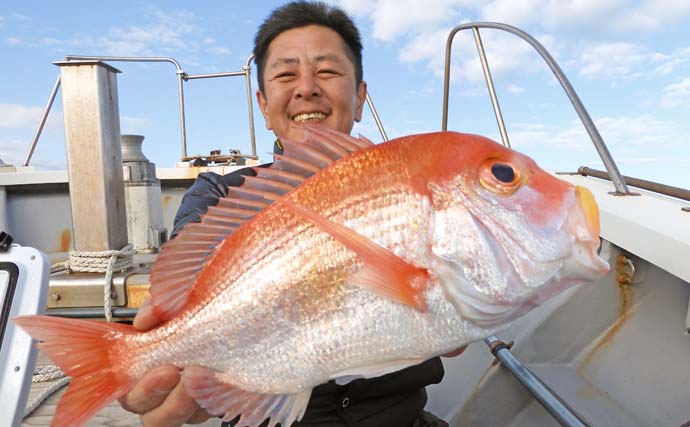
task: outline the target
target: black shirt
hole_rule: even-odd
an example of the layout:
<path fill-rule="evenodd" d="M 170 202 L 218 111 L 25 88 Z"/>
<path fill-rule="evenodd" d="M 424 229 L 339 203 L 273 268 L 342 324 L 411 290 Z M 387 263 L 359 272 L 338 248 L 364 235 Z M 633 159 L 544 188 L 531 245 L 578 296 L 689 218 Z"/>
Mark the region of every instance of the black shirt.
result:
<path fill-rule="evenodd" d="M 346 385 L 339 385 L 332 381 L 314 388 L 304 418 L 296 426 L 342 427 L 410 427 L 421 413 L 427 401 L 425 386 L 440 382 L 445 373 L 440 358 L 436 357 L 418 365 L 376 378 L 355 380 Z M 252 168 L 244 168 L 223 176 L 210 172 L 200 174 L 193 185 L 186 192 L 174 220 L 174 227 L 171 235 L 175 236 L 186 223 L 200 220 L 200 216 L 206 212 L 208 207 L 216 205 L 219 198 L 227 196 L 228 186 L 240 186 L 244 180 L 243 176 L 256 174 Z M 234 423 L 223 423 L 223 426 L 234 426 Z"/>

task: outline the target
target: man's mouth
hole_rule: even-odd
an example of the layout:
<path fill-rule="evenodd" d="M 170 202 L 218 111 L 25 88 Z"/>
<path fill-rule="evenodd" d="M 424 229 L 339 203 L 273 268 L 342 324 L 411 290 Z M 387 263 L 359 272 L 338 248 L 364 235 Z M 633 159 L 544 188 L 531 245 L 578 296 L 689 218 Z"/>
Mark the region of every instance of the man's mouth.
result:
<path fill-rule="evenodd" d="M 327 116 L 326 114 L 319 112 L 312 112 L 310 113 L 304 113 L 298 114 L 292 117 L 292 121 L 299 123 L 315 122 L 325 120 Z"/>

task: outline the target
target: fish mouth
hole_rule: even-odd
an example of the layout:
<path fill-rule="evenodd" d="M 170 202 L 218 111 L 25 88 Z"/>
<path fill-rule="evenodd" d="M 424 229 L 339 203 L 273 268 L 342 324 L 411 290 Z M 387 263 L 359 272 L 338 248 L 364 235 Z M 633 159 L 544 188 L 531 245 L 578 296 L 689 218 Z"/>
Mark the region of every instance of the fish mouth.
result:
<path fill-rule="evenodd" d="M 291 117 L 292 121 L 299 124 L 304 123 L 317 123 L 324 120 L 329 116 L 325 113 L 321 112 L 308 112 L 306 113 L 299 113 Z"/>

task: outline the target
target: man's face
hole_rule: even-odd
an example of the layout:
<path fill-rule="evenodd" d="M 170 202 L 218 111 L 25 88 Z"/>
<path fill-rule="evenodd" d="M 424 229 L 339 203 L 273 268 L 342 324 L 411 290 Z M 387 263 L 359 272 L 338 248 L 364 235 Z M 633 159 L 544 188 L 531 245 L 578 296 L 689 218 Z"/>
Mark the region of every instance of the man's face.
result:
<path fill-rule="evenodd" d="M 258 91 L 257 96 L 259 105 L 265 118 L 267 128 L 275 133 L 277 137 L 300 141 L 305 138 L 300 129 L 299 123 L 307 123 L 341 131 L 349 134 L 355 121 L 361 121 L 362 109 L 366 94 L 366 85 L 363 81 L 357 88 L 354 66 L 346 54 L 344 41 L 334 30 L 321 26 L 311 25 L 284 31 L 270 43 L 264 70 L 264 92 Z"/>

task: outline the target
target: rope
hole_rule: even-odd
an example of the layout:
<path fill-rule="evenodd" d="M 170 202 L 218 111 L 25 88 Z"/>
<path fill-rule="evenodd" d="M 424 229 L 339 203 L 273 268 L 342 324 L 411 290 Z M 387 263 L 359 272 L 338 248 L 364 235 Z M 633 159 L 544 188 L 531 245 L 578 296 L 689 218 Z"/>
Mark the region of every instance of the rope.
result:
<path fill-rule="evenodd" d="M 51 269 L 51 272 L 55 272 L 65 270 L 77 272 L 88 272 L 105 273 L 104 294 L 104 311 L 105 317 L 108 322 L 112 322 L 112 276 L 114 271 L 121 271 L 125 270 L 133 264 L 133 258 L 134 252 L 132 244 L 128 244 L 120 250 L 111 250 L 95 252 L 75 251 L 70 252 L 70 256 L 67 261 L 55 264 Z"/>
<path fill-rule="evenodd" d="M 34 371 L 32 379 L 32 383 L 36 383 L 52 381 L 58 379 L 62 378 L 66 375 L 58 366 L 50 364 L 52 365 L 46 365 L 42 367 L 37 367 Z"/>
<path fill-rule="evenodd" d="M 45 382 L 52 381 L 57 379 L 59 380 L 43 391 L 30 402 L 25 408 L 23 418 L 30 416 L 41 404 L 53 394 L 65 386 L 71 381 L 71 377 L 66 377 L 59 367 L 52 365 L 47 365 L 43 367 L 36 368 L 32 379 L 32 383 Z"/>

